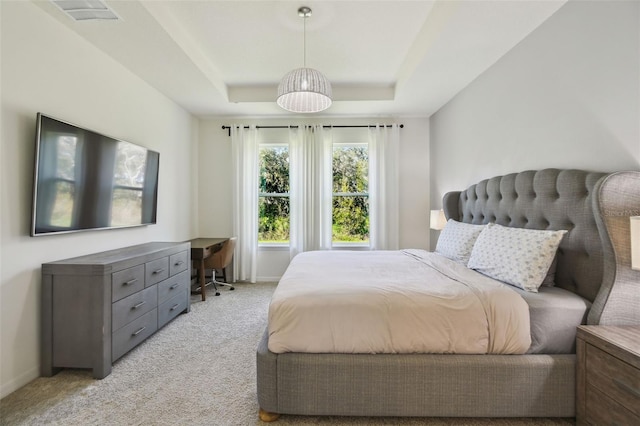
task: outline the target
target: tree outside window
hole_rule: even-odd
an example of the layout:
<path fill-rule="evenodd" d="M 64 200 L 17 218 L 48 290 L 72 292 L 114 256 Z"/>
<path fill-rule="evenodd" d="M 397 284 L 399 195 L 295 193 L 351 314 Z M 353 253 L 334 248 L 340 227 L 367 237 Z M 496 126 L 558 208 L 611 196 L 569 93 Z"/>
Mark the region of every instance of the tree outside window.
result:
<path fill-rule="evenodd" d="M 369 209 L 368 176 L 369 169 L 368 144 L 334 144 L 333 151 L 333 197 L 332 220 L 332 240 L 334 244 L 355 243 L 369 243 Z"/>
<path fill-rule="evenodd" d="M 366 245 L 369 241 L 369 205 L 368 182 L 369 164 L 368 143 L 355 143 L 345 144 L 341 143 L 333 145 L 332 168 L 333 177 L 332 188 L 332 242 L 339 245 L 350 244 Z M 290 228 L 289 167 L 289 151 L 287 145 L 264 144 L 260 146 L 259 159 L 259 213 L 258 240 L 260 244 L 288 244 Z"/>
<path fill-rule="evenodd" d="M 259 155 L 259 165 L 260 169 L 259 178 L 259 214 L 258 237 L 259 243 L 289 244 L 290 221 L 289 176 L 289 151 L 287 145 L 261 145 Z"/>

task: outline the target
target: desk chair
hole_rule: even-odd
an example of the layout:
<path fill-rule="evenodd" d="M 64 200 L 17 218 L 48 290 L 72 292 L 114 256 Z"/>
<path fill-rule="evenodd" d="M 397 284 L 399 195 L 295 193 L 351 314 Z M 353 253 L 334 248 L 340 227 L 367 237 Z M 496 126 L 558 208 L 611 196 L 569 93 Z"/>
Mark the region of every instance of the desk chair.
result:
<path fill-rule="evenodd" d="M 234 290 L 234 286 L 228 283 L 227 267 L 230 265 L 233 258 L 234 250 L 236 245 L 237 237 L 232 237 L 223 243 L 222 247 L 212 255 L 204 260 L 204 265 L 205 269 L 212 269 L 211 282 L 214 287 L 216 297 L 220 294 L 218 291 L 218 286 L 228 286 L 230 290 Z M 224 282 L 218 281 L 216 279 L 216 270 L 222 270 Z"/>

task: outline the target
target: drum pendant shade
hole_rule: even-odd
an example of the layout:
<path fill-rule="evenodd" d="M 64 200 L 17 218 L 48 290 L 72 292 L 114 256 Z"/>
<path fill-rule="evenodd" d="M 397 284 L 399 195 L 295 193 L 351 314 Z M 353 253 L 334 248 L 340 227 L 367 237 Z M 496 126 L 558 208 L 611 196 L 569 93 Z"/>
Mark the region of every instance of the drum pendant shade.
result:
<path fill-rule="evenodd" d="M 292 70 L 283 77 L 278 87 L 276 102 L 279 106 L 288 111 L 298 113 L 311 113 L 323 111 L 331 106 L 332 102 L 332 90 L 331 85 L 327 78 L 320 72 L 314 69 L 306 67 L 306 19 L 311 16 L 312 11 L 309 7 L 303 6 L 298 9 L 298 15 L 304 18 L 305 23 L 303 33 L 303 67 Z"/>
<path fill-rule="evenodd" d="M 291 71 L 284 76 L 278 87 L 277 105 L 288 111 L 300 113 L 310 113 L 322 111 L 330 107 L 332 103 L 332 93 L 331 84 L 323 74 L 316 70 L 311 68 L 299 68 Z"/>

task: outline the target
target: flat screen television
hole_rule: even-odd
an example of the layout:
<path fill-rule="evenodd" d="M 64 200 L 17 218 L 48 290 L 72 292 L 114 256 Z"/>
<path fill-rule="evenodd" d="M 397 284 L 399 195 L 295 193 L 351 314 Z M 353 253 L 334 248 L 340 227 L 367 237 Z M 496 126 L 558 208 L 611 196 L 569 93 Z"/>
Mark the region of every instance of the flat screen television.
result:
<path fill-rule="evenodd" d="M 135 144 L 112 138 L 39 113 L 37 117 L 31 236 L 38 236 L 91 230 L 138 226 L 156 223 L 159 162 L 159 153 Z"/>

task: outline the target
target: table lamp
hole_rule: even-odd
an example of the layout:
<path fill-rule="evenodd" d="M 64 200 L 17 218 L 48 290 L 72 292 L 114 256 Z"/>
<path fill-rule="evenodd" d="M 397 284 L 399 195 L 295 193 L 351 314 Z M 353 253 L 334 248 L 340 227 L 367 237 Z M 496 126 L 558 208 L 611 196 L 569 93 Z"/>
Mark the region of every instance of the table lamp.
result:
<path fill-rule="evenodd" d="M 446 224 L 447 221 L 445 216 L 443 210 L 430 210 L 430 228 L 436 230 L 442 230 Z"/>

